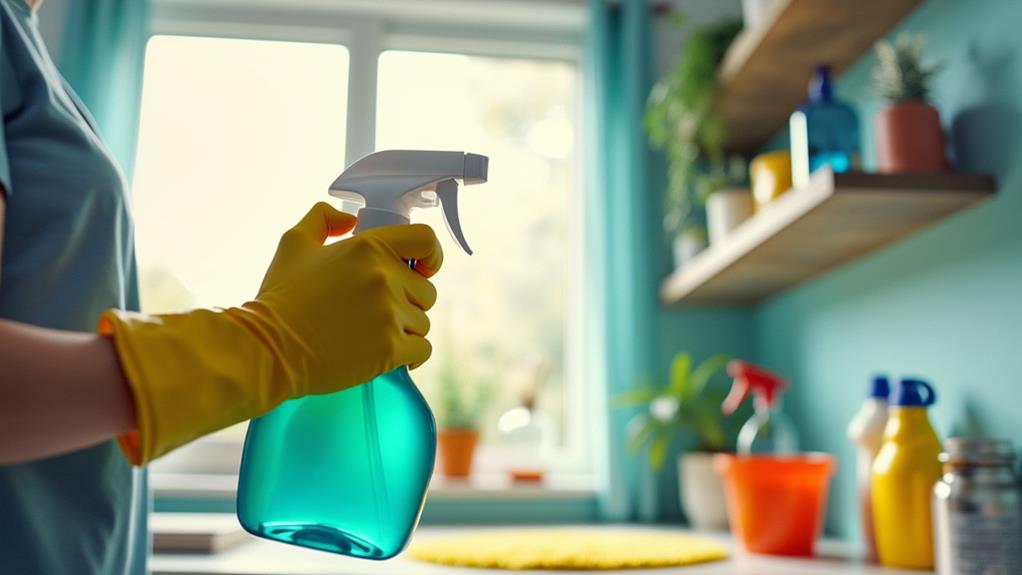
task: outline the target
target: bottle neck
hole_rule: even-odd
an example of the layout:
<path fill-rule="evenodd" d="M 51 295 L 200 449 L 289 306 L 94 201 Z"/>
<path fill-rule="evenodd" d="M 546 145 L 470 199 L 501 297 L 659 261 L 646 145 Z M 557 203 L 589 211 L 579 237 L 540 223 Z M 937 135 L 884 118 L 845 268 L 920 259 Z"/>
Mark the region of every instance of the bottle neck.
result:
<path fill-rule="evenodd" d="M 756 394 L 754 398 L 754 411 L 758 414 L 768 414 L 780 409 L 781 401 L 779 395 L 775 395 L 769 402 L 762 394 Z"/>
<path fill-rule="evenodd" d="M 390 210 L 374 208 L 364 207 L 358 211 L 358 220 L 354 233 L 356 234 L 369 229 L 387 226 L 409 224 L 410 220 L 407 216 Z"/>
<path fill-rule="evenodd" d="M 831 81 L 829 68 L 820 68 L 814 75 L 810 83 L 809 92 L 809 100 L 814 103 L 825 103 L 833 101 L 833 89 Z"/>
<path fill-rule="evenodd" d="M 926 406 L 890 406 L 888 420 L 884 433 L 885 437 L 900 436 L 910 434 L 926 433 L 928 435 L 935 435 L 929 420 Z"/>

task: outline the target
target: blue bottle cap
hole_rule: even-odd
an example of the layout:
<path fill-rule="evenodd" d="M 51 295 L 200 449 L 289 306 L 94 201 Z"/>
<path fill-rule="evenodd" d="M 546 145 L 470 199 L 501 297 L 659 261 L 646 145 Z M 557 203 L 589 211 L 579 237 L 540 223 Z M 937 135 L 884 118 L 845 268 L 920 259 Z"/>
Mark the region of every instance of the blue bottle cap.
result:
<path fill-rule="evenodd" d="M 819 65 L 815 71 L 810 81 L 808 95 L 811 102 L 817 102 L 830 101 L 833 97 L 833 91 L 830 74 L 830 65 Z"/>
<path fill-rule="evenodd" d="M 890 393 L 890 387 L 888 377 L 883 375 L 877 375 L 872 379 L 867 396 L 869 397 L 888 400 Z"/>
<path fill-rule="evenodd" d="M 896 384 L 893 391 L 890 396 L 890 404 L 893 406 L 905 406 L 926 407 L 935 403 L 936 399 L 936 395 L 934 389 L 926 382 L 920 379 L 908 378 L 904 378 Z M 921 392 L 925 391 L 925 399 Z"/>

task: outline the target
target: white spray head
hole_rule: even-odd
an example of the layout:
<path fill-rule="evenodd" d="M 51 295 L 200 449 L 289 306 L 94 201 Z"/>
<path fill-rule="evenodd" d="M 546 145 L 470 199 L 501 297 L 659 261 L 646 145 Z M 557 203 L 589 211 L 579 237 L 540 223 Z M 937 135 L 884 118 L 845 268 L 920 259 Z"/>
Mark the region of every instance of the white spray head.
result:
<path fill-rule="evenodd" d="M 482 155 L 460 152 L 412 150 L 385 150 L 365 156 L 347 168 L 330 186 L 330 194 L 344 201 L 343 210 L 357 215 L 359 219 L 355 232 L 387 225 L 409 224 L 411 208 L 441 207 L 448 229 L 454 239 L 468 254 L 472 253 L 461 228 L 457 204 L 458 180 L 467 185 L 486 183 L 488 171 L 488 158 Z"/>

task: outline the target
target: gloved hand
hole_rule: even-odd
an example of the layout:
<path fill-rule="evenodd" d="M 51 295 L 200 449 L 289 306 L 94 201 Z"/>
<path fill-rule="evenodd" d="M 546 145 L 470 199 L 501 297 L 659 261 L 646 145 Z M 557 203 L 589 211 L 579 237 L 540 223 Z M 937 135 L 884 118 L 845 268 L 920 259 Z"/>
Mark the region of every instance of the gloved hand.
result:
<path fill-rule="evenodd" d="M 442 264 L 442 250 L 432 229 L 422 224 L 373 229 L 330 245 L 323 245 L 327 237 L 346 234 L 355 226 L 355 218 L 320 202 L 293 228 L 284 234 L 256 298 L 236 308 L 195 310 L 187 313 L 152 316 L 115 310 L 107 311 L 100 320 L 99 333 L 111 336 L 135 400 L 138 429 L 119 437 L 122 449 L 131 463 L 140 465 L 212 431 L 264 414 L 284 400 L 346 389 L 402 365 L 418 366 L 431 355 L 426 312 L 436 301 L 436 290 L 428 280 Z M 415 271 L 409 268 L 405 260 L 417 260 Z"/>

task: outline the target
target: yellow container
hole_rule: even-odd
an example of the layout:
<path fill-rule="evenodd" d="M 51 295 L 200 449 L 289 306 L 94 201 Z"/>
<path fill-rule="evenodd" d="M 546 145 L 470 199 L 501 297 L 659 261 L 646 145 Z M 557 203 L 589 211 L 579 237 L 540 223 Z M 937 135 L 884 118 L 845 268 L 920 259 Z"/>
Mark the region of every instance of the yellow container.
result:
<path fill-rule="evenodd" d="M 926 409 L 935 399 L 932 388 L 918 380 L 902 380 L 900 394 L 897 386 L 891 397 L 891 409 L 882 444 L 873 464 L 872 473 L 872 499 L 874 527 L 879 561 L 886 566 L 915 569 L 934 569 L 934 558 L 932 535 L 931 496 L 934 485 L 942 476 L 940 460 L 941 444 L 929 421 Z M 923 399 L 919 391 L 926 389 L 928 398 Z"/>
<path fill-rule="evenodd" d="M 750 165 L 749 172 L 753 194 L 757 207 L 762 207 L 791 188 L 792 184 L 791 156 L 789 151 L 781 150 L 762 154 L 754 158 Z"/>

